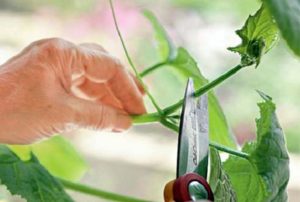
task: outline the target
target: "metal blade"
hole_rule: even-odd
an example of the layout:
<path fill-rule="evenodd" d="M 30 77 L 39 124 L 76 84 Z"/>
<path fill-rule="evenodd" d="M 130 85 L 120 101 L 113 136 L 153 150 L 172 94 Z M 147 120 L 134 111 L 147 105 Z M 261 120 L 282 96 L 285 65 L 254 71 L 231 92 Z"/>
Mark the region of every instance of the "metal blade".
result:
<path fill-rule="evenodd" d="M 196 99 L 194 96 L 194 90 L 193 83 L 192 79 L 189 79 L 186 89 L 183 107 L 181 117 L 180 126 L 180 130 L 178 142 L 177 169 L 177 177 L 191 172 L 195 172 L 206 178 L 207 176 L 208 152 L 208 114 L 207 99 L 207 95 L 201 96 L 201 97 L 196 104 Z"/>
<path fill-rule="evenodd" d="M 200 175 L 205 178 L 207 178 L 208 165 L 209 153 L 209 122 L 208 117 L 209 119 L 208 110 L 208 95 L 204 93 L 199 99 L 197 103 L 197 106 L 196 111 L 197 109 L 198 135 L 197 137 L 198 141 L 197 143 L 198 147 L 198 165 L 195 169 L 194 172 Z"/>

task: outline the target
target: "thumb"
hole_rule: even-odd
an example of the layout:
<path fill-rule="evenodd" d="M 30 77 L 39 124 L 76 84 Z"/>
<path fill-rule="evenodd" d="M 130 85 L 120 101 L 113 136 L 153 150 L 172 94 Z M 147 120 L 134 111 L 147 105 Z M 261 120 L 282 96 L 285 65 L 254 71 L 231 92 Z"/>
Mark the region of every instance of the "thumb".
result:
<path fill-rule="evenodd" d="M 131 126 L 131 118 L 124 112 L 118 109 L 107 106 L 108 105 L 101 104 L 71 96 L 68 100 L 68 104 L 74 111 L 74 123 L 81 127 L 99 130 L 105 130 L 117 132 L 120 132 L 127 129 Z"/>

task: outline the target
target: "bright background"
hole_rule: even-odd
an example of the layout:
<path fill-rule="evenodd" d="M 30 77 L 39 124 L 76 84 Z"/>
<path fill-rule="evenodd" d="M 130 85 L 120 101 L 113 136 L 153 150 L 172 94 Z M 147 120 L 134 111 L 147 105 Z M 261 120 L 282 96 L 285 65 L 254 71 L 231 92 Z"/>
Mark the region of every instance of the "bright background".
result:
<path fill-rule="evenodd" d="M 225 1 L 195 0 L 159 0 L 155 1 L 147 0 L 116 0 L 115 4 L 120 26 L 128 47 L 133 58 L 140 70 L 155 63 L 159 62 L 155 49 L 152 29 L 141 13 L 142 9 L 148 9 L 154 12 L 178 46 L 186 47 L 197 60 L 201 70 L 207 78 L 211 80 L 239 62 L 239 56 L 226 50 L 226 48 L 238 44 L 239 40 L 234 31 L 242 26 L 249 14 L 255 12 L 259 7 L 259 2 L 251 0 L 229 0 Z M 135 126 L 125 134 L 110 134 L 84 130 L 72 132 L 66 135 L 85 158 L 89 165 L 89 169 L 82 179 L 81 182 L 106 190 L 134 196 L 155 201 L 162 201 L 162 192 L 165 182 L 174 178 L 176 153 L 177 136 L 159 125 L 154 124 L 145 126 Z M 218 97 L 233 131 L 236 135 L 239 143 L 255 138 L 255 119 L 258 115 L 258 108 L 256 104 L 260 99 L 254 89 L 261 90 L 272 96 L 277 106 L 277 112 L 286 136 L 291 158 L 291 177 L 288 189 L 290 196 L 290 201 L 299 201 L 300 195 L 300 175 L 298 171 L 300 167 L 300 109 L 299 105 L 300 95 L 300 61 L 294 57 L 282 39 L 275 48 L 264 57 L 258 69 L 250 68 L 245 69 L 216 89 Z M 53 37 L 60 37 L 76 43 L 87 42 L 95 42 L 104 46 L 107 50 L 127 64 L 124 54 L 114 28 L 108 1 L 104 0 L 26 0 L 0 0 L 0 64 L 20 51 L 31 42 L 42 38 Z M 182 92 L 177 90 L 169 76 L 157 74 L 147 79 L 147 83 L 155 90 L 154 95 L 164 105 L 163 99 L 168 96 L 168 92 L 178 92 L 178 98 L 182 96 Z M 70 192 L 76 201 L 96 202 L 101 200 L 86 195 Z M 10 197 L 2 186 L 1 195 L 4 201 L 21 201 L 16 197 Z"/>

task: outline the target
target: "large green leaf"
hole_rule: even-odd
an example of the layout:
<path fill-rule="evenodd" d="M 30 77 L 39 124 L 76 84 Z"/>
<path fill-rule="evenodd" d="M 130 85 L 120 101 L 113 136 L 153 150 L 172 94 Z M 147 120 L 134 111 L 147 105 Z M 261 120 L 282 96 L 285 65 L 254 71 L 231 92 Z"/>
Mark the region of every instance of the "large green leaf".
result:
<path fill-rule="evenodd" d="M 224 114 L 220 105 L 213 91 L 208 92 L 209 117 L 209 125 L 210 139 L 232 148 L 236 147 L 235 143 Z M 171 68 L 178 77 L 186 83 L 186 82 L 189 77 L 193 78 L 195 88 L 198 89 L 202 86 L 208 83 L 208 80 L 203 76 L 198 67 L 196 62 L 184 48 L 178 48 L 178 52 L 177 57 L 169 64 Z"/>
<path fill-rule="evenodd" d="M 194 79 L 195 87 L 199 88 L 208 82 L 206 78 L 202 74 L 199 69 L 196 62 L 187 51 L 183 48 L 179 48 L 175 51 L 174 46 L 163 27 L 160 24 L 153 14 L 148 11 L 146 15 L 152 24 L 155 33 L 159 51 L 162 52 L 162 58 L 164 59 L 168 58 L 168 65 L 165 66 L 166 69 L 171 70 L 166 73 L 175 75 L 181 81 L 181 85 L 185 85 L 189 77 L 191 77 Z M 232 148 L 236 147 L 234 139 L 230 129 L 227 123 L 225 116 L 219 103 L 216 97 L 211 90 L 208 97 L 209 101 L 209 107 L 210 139 Z M 174 91 L 174 95 L 178 93 L 178 91 Z M 167 57 L 166 54 L 170 54 Z"/>
<path fill-rule="evenodd" d="M 289 46 L 294 52 L 296 54 L 300 57 L 300 1 L 298 0 L 265 0 L 265 3 L 274 17 L 281 32 L 283 37 L 287 42 Z"/>
<path fill-rule="evenodd" d="M 69 202 L 73 201 L 66 193 L 63 188 L 61 184 L 40 164 L 35 156 L 32 153 L 29 160 L 23 161 L 14 153 L 7 147 L 3 145 L 0 145 L 0 180 L 1 184 L 5 185 L 10 192 L 14 195 L 19 195 L 25 199 L 29 202 Z"/>
<path fill-rule="evenodd" d="M 251 64 L 255 63 L 257 65 L 260 63 L 261 57 L 263 54 L 268 52 L 274 45 L 278 38 L 278 29 L 274 20 L 272 16 L 263 4 L 260 9 L 252 16 L 250 15 L 242 29 L 236 31 L 237 35 L 239 35 L 243 43 L 235 47 L 227 48 L 232 51 L 237 52 L 241 55 L 242 59 L 242 64 Z"/>
<path fill-rule="evenodd" d="M 160 53 L 161 57 L 164 61 L 169 61 L 175 58 L 176 56 L 176 48 L 172 41 L 170 39 L 168 35 L 163 27 L 159 22 L 158 20 L 152 12 L 148 10 L 145 10 L 144 13 L 145 16 L 149 21 L 152 25 L 152 26 L 155 31 L 155 36 L 157 44 L 157 48 Z"/>
<path fill-rule="evenodd" d="M 40 162 L 52 175 L 68 180 L 78 180 L 86 172 L 87 168 L 86 162 L 84 160 L 81 156 L 72 145 L 70 142 L 60 135 L 56 135 L 47 140 L 27 146 L 9 146 L 14 152 L 24 160 L 30 157 L 30 153 L 33 152 Z"/>
<path fill-rule="evenodd" d="M 263 177 L 268 188 L 268 199 L 274 201 L 287 201 L 287 195 L 286 188 L 288 183 L 289 177 L 289 157 L 288 152 L 286 146 L 284 134 L 282 129 L 278 121 L 275 111 L 276 108 L 270 97 L 263 95 L 265 102 L 258 104 L 260 109 L 261 118 L 256 120 L 257 126 L 257 142 L 253 143 L 254 145 L 253 149 L 250 154 L 251 162 L 255 165 L 258 172 Z"/>
<path fill-rule="evenodd" d="M 250 154 L 249 161 L 241 158 L 232 156 L 225 162 L 224 167 L 226 171 L 229 175 L 237 195 L 238 201 L 275 201 L 282 202 L 287 201 L 287 194 L 286 189 L 289 178 L 289 158 L 282 129 L 280 126 L 275 113 L 275 105 L 271 100 L 271 98 L 261 93 L 262 97 L 266 100 L 263 102 L 258 104 L 260 111 L 260 119 L 257 119 L 257 140 L 254 142 L 248 143 L 244 146 L 243 151 Z"/>
<path fill-rule="evenodd" d="M 221 160 L 219 154 L 217 150 L 211 147 L 210 152 L 210 164 L 211 169 L 210 176 L 210 185 L 212 190 L 214 194 L 214 201 L 217 202 L 233 202 L 237 201 L 235 192 L 232 187 L 230 180 L 228 176 L 224 170 L 222 166 Z"/>
<path fill-rule="evenodd" d="M 242 202 L 248 202 L 252 201 L 259 202 L 264 202 L 266 194 L 265 189 L 265 185 L 263 179 L 257 172 L 254 166 L 247 160 L 239 157 L 231 156 L 224 164 L 224 168 L 229 177 L 237 197 L 237 201 Z M 242 151 L 246 151 L 245 149 Z"/>

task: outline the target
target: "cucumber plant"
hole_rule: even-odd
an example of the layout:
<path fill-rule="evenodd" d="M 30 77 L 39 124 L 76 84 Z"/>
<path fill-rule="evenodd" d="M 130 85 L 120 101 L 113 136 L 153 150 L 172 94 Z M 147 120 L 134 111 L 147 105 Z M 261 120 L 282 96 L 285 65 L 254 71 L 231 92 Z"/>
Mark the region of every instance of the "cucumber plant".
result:
<path fill-rule="evenodd" d="M 260 118 L 256 119 L 257 137 L 255 141 L 246 143 L 240 150 L 235 142 L 213 89 L 243 69 L 253 66 L 257 69 L 263 56 L 273 48 L 279 38 L 279 31 L 295 55 L 300 56 L 300 0 L 264 0 L 259 10 L 247 19 L 243 27 L 236 32 L 241 39 L 241 44 L 227 49 L 240 54 L 241 59 L 238 64 L 212 81 L 208 81 L 202 74 L 195 61 L 187 50 L 174 44 L 163 27 L 151 11 L 145 11 L 144 14 L 151 24 L 155 33 L 158 51 L 161 56 L 161 61 L 141 72 L 137 70 L 126 48 L 125 42 L 119 29 L 112 0 L 109 0 L 117 32 L 129 63 L 136 76 L 144 87 L 146 93 L 154 107 L 155 112 L 132 117 L 134 124 L 145 124 L 153 122 L 157 122 L 177 133 L 180 110 L 183 103 L 182 99 L 165 108 L 161 108 L 155 98 L 149 90 L 143 78 L 154 72 L 164 69 L 184 82 L 190 77 L 194 79 L 196 90 L 196 97 L 208 92 L 209 106 L 211 161 L 211 168 L 210 183 L 215 196 L 215 201 L 281 201 L 287 201 L 287 186 L 289 178 L 289 157 L 285 142 L 284 134 L 281 128 L 276 115 L 276 107 L 271 97 L 259 91 L 258 92 L 262 99 L 258 106 L 260 110 Z M 52 202 L 68 202 L 74 200 L 65 192 L 65 188 L 113 201 L 148 201 L 105 191 L 75 182 L 76 176 L 80 176 L 87 169 L 84 161 L 72 146 L 62 136 L 55 136 L 49 140 L 28 146 L 22 146 L 0 145 L 0 182 L 14 195 L 18 195 L 30 202 L 43 201 Z M 229 154 L 229 158 L 222 162 L 218 152 L 225 152 Z M 63 161 L 77 162 L 67 166 L 59 166 Z M 63 151 L 58 155 L 51 155 L 54 150 Z"/>

